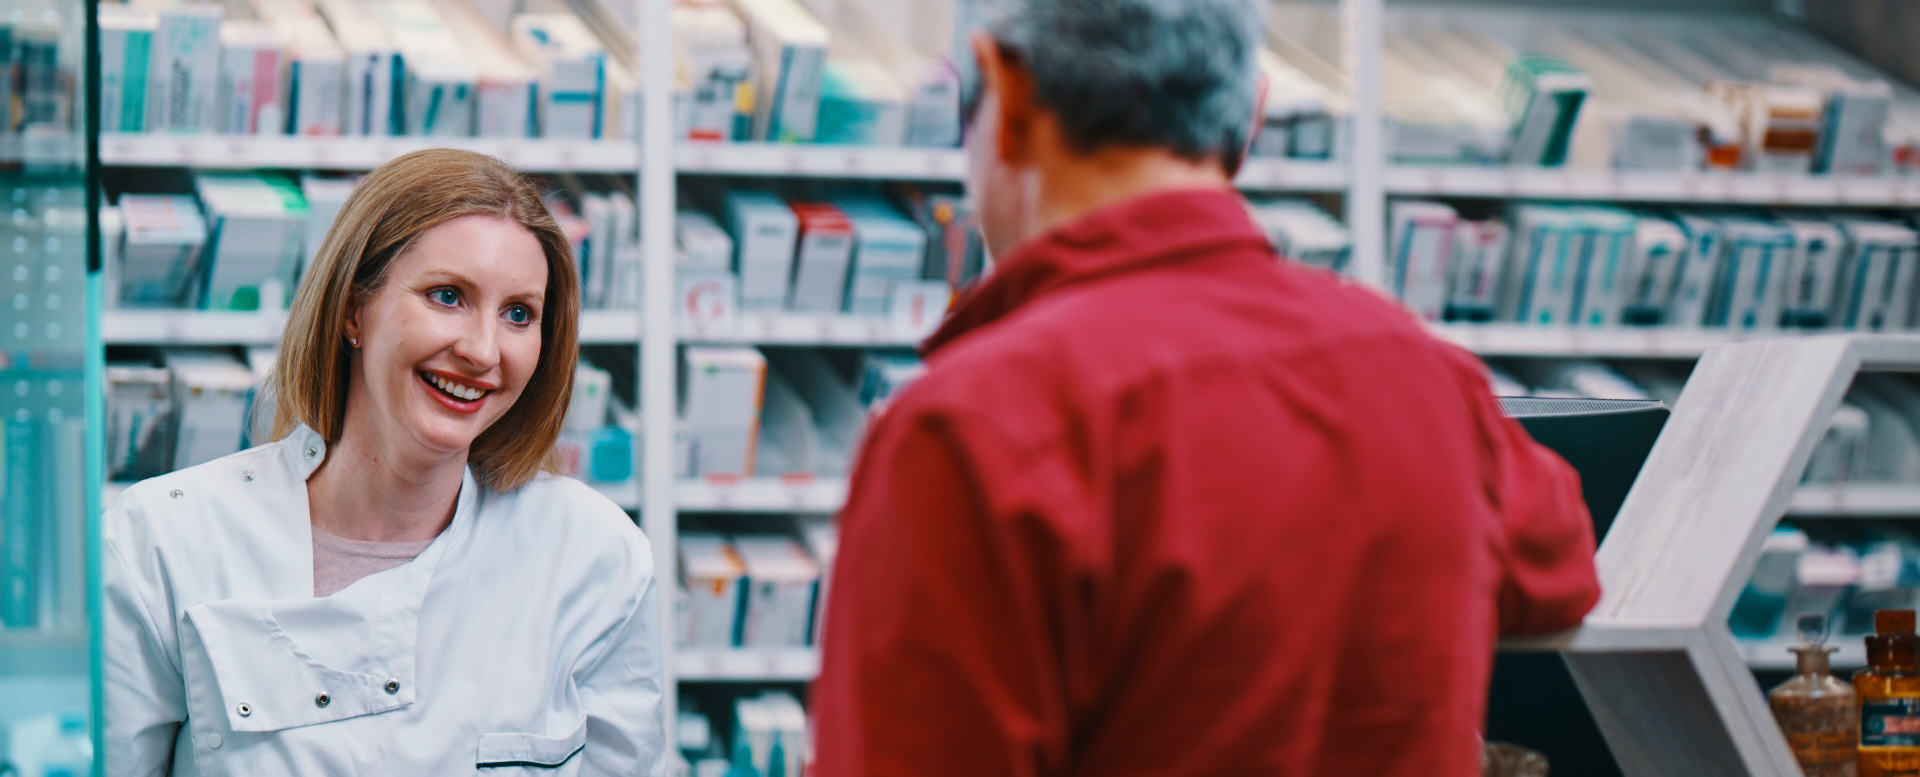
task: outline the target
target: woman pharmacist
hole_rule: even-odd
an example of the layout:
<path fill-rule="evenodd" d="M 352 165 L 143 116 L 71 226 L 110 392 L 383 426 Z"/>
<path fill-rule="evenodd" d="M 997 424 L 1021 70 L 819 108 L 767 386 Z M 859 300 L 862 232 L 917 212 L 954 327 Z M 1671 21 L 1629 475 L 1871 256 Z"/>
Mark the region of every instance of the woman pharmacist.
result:
<path fill-rule="evenodd" d="M 654 765 L 665 747 L 658 613 L 649 544 L 619 507 L 574 480 L 547 475 L 569 396 L 577 351 L 578 283 L 567 241 L 531 185 L 495 160 L 465 152 L 434 150 L 404 156 L 371 173 L 350 197 L 297 294 L 273 375 L 275 442 L 134 485 L 104 518 L 106 773 L 114 775 L 446 775 L 492 766 L 555 768 L 554 774 L 638 774 Z"/>

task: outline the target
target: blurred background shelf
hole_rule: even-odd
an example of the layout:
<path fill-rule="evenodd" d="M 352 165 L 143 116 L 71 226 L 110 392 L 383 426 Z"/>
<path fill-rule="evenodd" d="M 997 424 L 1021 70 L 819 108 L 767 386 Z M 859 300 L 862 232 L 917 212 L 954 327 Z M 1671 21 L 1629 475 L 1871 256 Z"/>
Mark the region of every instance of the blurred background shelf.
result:
<path fill-rule="evenodd" d="M 1509 324 L 1443 324 L 1430 327 L 1436 335 L 1483 356 L 1528 357 L 1571 357 L 1693 359 L 1714 347 L 1752 341 L 1824 334 L 1820 332 L 1799 333 L 1781 330 L 1761 331 L 1733 331 L 1722 329 L 1682 329 L 1661 327 L 1598 329 L 1529 326 Z"/>
<path fill-rule="evenodd" d="M 736 682 L 809 682 L 819 674 L 821 656 L 814 648 L 791 648 L 769 649 L 741 648 L 729 649 L 680 647 L 675 652 L 676 677 L 682 681 Z"/>
<path fill-rule="evenodd" d="M 639 148 L 631 141 L 603 141 L 453 137 L 305 137 L 278 135 L 186 135 L 107 133 L 100 140 L 101 162 L 108 166 L 243 169 L 368 170 L 398 156 L 426 148 L 460 148 L 493 156 L 518 169 L 540 172 L 578 172 L 635 173 L 639 166 Z"/>
<path fill-rule="evenodd" d="M 1844 518 L 1901 518 L 1920 517 L 1920 484 L 1891 483 L 1887 484 L 1855 484 L 1834 485 L 1803 485 L 1796 491 L 1789 504 L 1785 517 L 1799 519 Z"/>
<path fill-rule="evenodd" d="M 807 145 L 778 143 L 684 141 L 677 146 L 675 160 L 677 169 L 680 173 L 734 176 L 789 176 L 796 177 L 960 182 L 965 172 L 964 154 L 960 149 L 936 148 Z"/>
<path fill-rule="evenodd" d="M 718 479 L 681 480 L 676 487 L 675 501 L 679 510 L 685 512 L 833 513 L 839 510 L 846 500 L 848 484 L 843 478 L 750 478 L 734 480 Z"/>
<path fill-rule="evenodd" d="M 282 311 L 243 312 L 153 309 L 118 309 L 104 312 L 102 318 L 103 341 L 108 345 L 207 346 L 232 345 L 278 345 L 284 330 L 287 315 Z M 579 337 L 582 344 L 632 344 L 640 341 L 641 323 L 638 312 L 592 310 L 581 314 Z"/>
<path fill-rule="evenodd" d="M 797 314 L 793 313 L 746 313 L 730 324 L 716 325 L 690 323 L 681 325 L 679 339 L 686 343 L 740 345 L 799 345 L 883 347 L 916 345 L 925 337 L 924 333 L 903 331 L 889 318 L 870 316 Z"/>
<path fill-rule="evenodd" d="M 1738 639 L 1739 648 L 1749 667 L 1755 670 L 1792 672 L 1797 662 L 1789 647 L 1799 643 L 1792 639 L 1771 638 L 1763 640 Z M 1862 635 L 1838 635 L 1829 638 L 1828 644 L 1837 648 L 1829 659 L 1834 673 L 1844 679 L 1853 671 L 1866 665 Z"/>
<path fill-rule="evenodd" d="M 1902 207 L 1920 204 L 1920 178 L 1886 176 L 1774 175 L 1754 173 L 1659 173 L 1508 167 L 1432 167 L 1402 166 L 1388 169 L 1384 187 L 1392 195 L 1517 199 L 1577 200 L 1611 202 L 1660 202 L 1706 204 Z"/>

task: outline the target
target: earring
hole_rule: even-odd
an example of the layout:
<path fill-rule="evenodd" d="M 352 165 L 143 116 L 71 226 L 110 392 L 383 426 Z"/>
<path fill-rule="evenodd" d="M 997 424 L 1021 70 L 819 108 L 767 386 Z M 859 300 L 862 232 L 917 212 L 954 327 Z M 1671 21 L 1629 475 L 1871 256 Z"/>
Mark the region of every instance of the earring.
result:
<path fill-rule="evenodd" d="M 358 343 L 357 338 L 349 338 L 349 342 L 351 347 L 357 347 Z"/>

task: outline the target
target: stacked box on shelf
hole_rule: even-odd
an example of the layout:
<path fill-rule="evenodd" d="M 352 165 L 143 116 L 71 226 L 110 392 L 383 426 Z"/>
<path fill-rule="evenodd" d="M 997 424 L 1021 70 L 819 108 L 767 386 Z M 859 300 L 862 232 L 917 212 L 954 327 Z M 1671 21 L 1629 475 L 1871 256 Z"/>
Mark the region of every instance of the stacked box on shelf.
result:
<path fill-rule="evenodd" d="M 213 130 L 220 133 L 240 134 L 279 133 L 284 124 L 284 111 L 280 95 L 281 61 L 281 44 L 277 34 L 270 25 L 257 21 L 229 19 L 220 29 L 221 69 L 218 92 L 220 104 Z"/>
<path fill-rule="evenodd" d="M 607 65 L 607 55 L 601 43 L 579 19 L 569 14 L 517 14 L 512 21 L 512 40 L 517 50 L 539 73 L 541 85 L 537 118 L 542 138 L 597 139 L 602 131 Z"/>
<path fill-rule="evenodd" d="M 124 305 L 139 307 L 175 307 L 187 305 L 199 277 L 203 246 L 207 243 L 208 229 L 198 204 L 192 197 L 130 194 L 121 197 L 119 208 L 124 234 L 118 271 L 119 288 L 113 291 Z"/>
<path fill-rule="evenodd" d="M 904 106 L 904 126 L 900 139 L 905 145 L 923 147 L 951 147 L 959 145 L 961 133 L 958 74 L 945 54 L 947 46 L 925 45 L 904 31 L 892 29 L 883 18 L 908 15 L 923 23 L 951 16 L 950 10 L 926 6 L 915 9 L 915 14 L 900 14 L 895 7 L 876 8 L 869 4 L 846 2 L 837 5 L 830 29 L 836 56 L 841 53 L 843 40 L 858 41 L 859 52 L 848 52 L 856 58 L 864 57 L 897 80 Z M 830 84 L 823 95 L 822 122 L 828 122 L 828 95 L 837 90 Z M 918 37 L 938 37 L 938 32 L 927 32 Z"/>
<path fill-rule="evenodd" d="M 794 254 L 799 232 L 798 218 L 784 200 L 770 193 L 758 191 L 733 190 L 726 193 L 723 200 L 725 223 L 733 239 L 736 255 L 732 266 L 739 279 L 742 308 L 749 311 L 779 309 L 786 304 L 791 286 Z"/>
<path fill-rule="evenodd" d="M 821 202 L 794 201 L 790 205 L 799 229 L 798 243 L 794 255 L 793 280 L 786 308 L 797 312 L 822 314 L 839 312 L 846 302 L 850 263 L 854 255 L 855 230 L 850 216 L 832 204 Z"/>
<path fill-rule="evenodd" d="M 678 72 L 688 96 L 680 135 L 692 140 L 722 141 L 749 139 L 753 115 L 740 107 L 753 104 L 753 51 L 748 45 L 746 28 L 736 13 L 722 5 L 675 3 L 671 10 Z"/>
<path fill-rule="evenodd" d="M 1327 47 L 1339 37 L 1336 21 L 1307 4 L 1289 3 L 1274 6 L 1267 19 L 1267 47 L 1261 54 L 1263 72 L 1269 80 L 1269 106 L 1263 121 L 1276 137 L 1255 148 L 1256 155 L 1279 155 L 1309 159 L 1328 159 L 1342 157 L 1340 150 L 1347 141 L 1350 107 L 1345 75 L 1335 63 L 1340 58 Z"/>
<path fill-rule="evenodd" d="M 675 228 L 678 253 L 676 311 L 681 320 L 693 323 L 716 323 L 732 320 L 740 307 L 739 278 L 733 273 L 734 241 L 712 217 L 701 211 L 683 209 L 676 214 Z"/>
<path fill-rule="evenodd" d="M 300 190 L 307 209 L 307 219 L 302 236 L 303 250 L 300 273 L 314 262 L 337 216 L 352 193 L 357 183 L 354 179 L 324 177 L 312 174 L 303 174 L 300 179 Z"/>
<path fill-rule="evenodd" d="M 346 129 L 352 134 L 369 134 L 363 131 L 371 122 L 371 114 L 363 111 L 350 117 L 342 116 L 343 102 L 350 92 L 348 54 L 339 44 L 329 27 L 304 0 L 254 0 L 254 7 L 261 20 L 273 28 L 282 46 L 281 93 L 284 97 L 284 126 L 278 130 L 294 136 L 309 137 L 336 136 Z M 377 87 L 386 81 L 371 83 L 362 81 L 360 85 Z"/>
<path fill-rule="evenodd" d="M 380 5 L 373 0 L 317 0 L 318 7 L 335 34 L 345 56 L 342 84 L 341 134 L 352 136 L 379 136 L 404 134 L 407 124 L 399 99 L 405 84 L 405 68 L 399 48 L 387 26 L 381 22 Z"/>
<path fill-rule="evenodd" d="M 536 133 L 533 108 L 538 99 L 539 84 L 533 69 L 521 61 L 500 31 L 496 29 L 466 0 L 435 0 L 434 6 L 456 40 L 470 50 L 478 81 L 475 108 L 474 134 L 483 137 L 531 137 Z"/>
<path fill-rule="evenodd" d="M 953 290 L 965 288 L 987 271 L 984 243 L 978 231 L 976 215 L 964 196 L 929 192 L 912 184 L 896 184 L 891 189 L 893 199 L 925 235 L 925 255 L 920 277 L 931 280 L 945 280 Z"/>
<path fill-rule="evenodd" d="M 784 142 L 810 142 L 814 140 L 820 102 L 822 76 L 830 40 L 828 30 L 795 0 L 735 0 L 735 4 L 747 29 L 748 40 L 755 54 L 756 106 L 752 137 L 756 140 Z"/>
<path fill-rule="evenodd" d="M 883 315 L 888 313 L 895 289 L 919 279 L 925 264 L 927 235 L 920 227 L 882 199 L 872 196 L 846 196 L 835 200 L 852 225 L 856 243 L 849 276 L 845 310 L 855 315 Z"/>
<path fill-rule="evenodd" d="M 755 474 L 760 422 L 767 381 L 766 360 L 757 350 L 749 348 L 686 348 L 682 378 L 682 414 L 688 424 L 694 450 L 696 474 L 745 477 Z"/>
<path fill-rule="evenodd" d="M 224 14 L 219 6 L 181 4 L 157 9 L 158 23 L 153 42 L 153 59 L 146 72 L 150 89 L 145 126 L 152 131 L 182 133 L 209 132 L 214 126 L 218 109 L 221 48 L 219 37 Z"/>
<path fill-rule="evenodd" d="M 123 5 L 104 4 L 99 7 L 98 18 L 100 41 L 100 126 L 104 132 L 139 132 L 145 129 L 149 87 L 148 74 L 153 57 L 153 46 L 159 23 L 157 15 L 149 10 Z"/>
<path fill-rule="evenodd" d="M 739 765 L 763 775 L 800 775 L 810 760 L 808 749 L 811 739 L 807 713 L 798 700 L 786 693 L 768 693 L 757 697 L 735 699 L 733 718 L 736 724 L 734 733 L 735 751 L 745 754 L 749 763 Z M 780 759 L 780 763 L 773 762 L 777 754 Z"/>
<path fill-rule="evenodd" d="M 400 103 L 406 134 L 421 136 L 469 136 L 474 134 L 479 90 L 480 72 L 467 49 L 475 44 L 458 38 L 429 0 L 383 0 L 377 7 L 406 68 Z"/>
<path fill-rule="evenodd" d="M 202 308 L 241 310 L 285 307 L 294 290 L 307 223 L 307 208 L 299 187 L 290 179 L 268 174 L 206 173 L 195 177 L 195 186 L 210 225 L 208 267 L 200 299 Z"/>

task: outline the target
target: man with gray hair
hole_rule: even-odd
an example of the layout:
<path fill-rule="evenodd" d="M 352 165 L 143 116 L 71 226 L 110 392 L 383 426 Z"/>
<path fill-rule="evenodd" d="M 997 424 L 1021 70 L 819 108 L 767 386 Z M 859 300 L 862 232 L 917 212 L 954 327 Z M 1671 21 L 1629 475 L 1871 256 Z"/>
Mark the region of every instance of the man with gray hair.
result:
<path fill-rule="evenodd" d="M 1458 777 L 1479 774 L 1479 732 L 1496 636 L 1576 626 L 1598 597 L 1591 528 L 1574 472 L 1502 415 L 1476 358 L 1431 338 L 1416 320 L 1371 291 L 1275 256 L 1230 183 L 1255 126 L 1260 13 L 1256 0 L 998 0 L 972 40 L 967 179 L 996 268 L 923 346 L 929 369 L 872 425 L 852 483 L 825 620 L 822 673 L 814 689 L 818 775 L 1324 775 Z"/>

